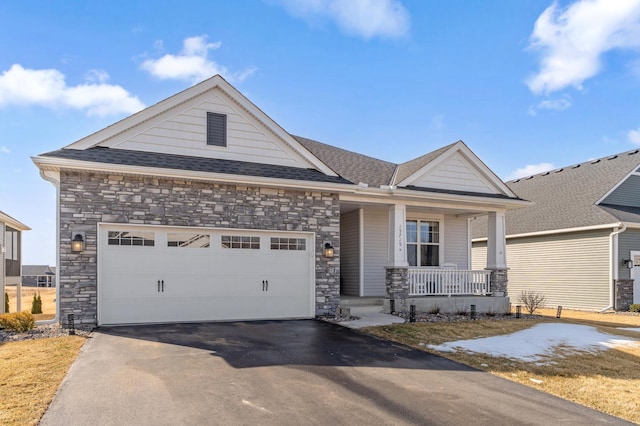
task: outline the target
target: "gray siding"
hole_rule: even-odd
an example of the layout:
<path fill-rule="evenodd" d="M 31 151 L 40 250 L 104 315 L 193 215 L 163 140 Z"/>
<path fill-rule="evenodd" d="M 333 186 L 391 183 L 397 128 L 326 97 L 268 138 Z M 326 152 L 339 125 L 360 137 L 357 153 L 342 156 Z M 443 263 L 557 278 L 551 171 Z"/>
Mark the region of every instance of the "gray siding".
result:
<path fill-rule="evenodd" d="M 636 207 L 640 207 L 640 176 L 631 175 L 625 181 L 608 196 L 603 200 L 603 204 L 608 204 L 625 206 Z"/>
<path fill-rule="evenodd" d="M 452 263 L 456 264 L 458 269 L 468 269 L 469 265 L 468 256 L 468 222 L 467 218 L 461 218 L 451 215 L 446 215 L 444 218 L 444 263 Z"/>
<path fill-rule="evenodd" d="M 634 229 L 628 229 L 628 230 L 619 235 L 618 246 L 619 247 L 618 252 L 619 278 L 622 279 L 630 279 L 630 271 L 626 266 L 622 264 L 623 259 L 630 259 L 630 251 L 640 251 L 640 230 Z"/>
<path fill-rule="evenodd" d="M 513 239 L 507 239 L 508 292 L 513 304 L 517 302 L 522 290 L 533 290 L 543 292 L 547 299 L 547 305 L 553 307 L 560 305 L 567 308 L 594 310 L 602 309 L 610 305 L 609 294 L 611 285 L 609 271 L 609 230 L 583 232 Z"/>
<path fill-rule="evenodd" d="M 4 297 L 5 290 L 4 292 L 5 278 L 5 255 L 0 250 L 0 297 L 1 295 L 0 302 L 0 313 L 4 313 Z M 0 222 L 0 246 L 4 247 L 5 241 L 5 226 L 4 222 Z"/>
<path fill-rule="evenodd" d="M 352 296 L 360 296 L 360 240 L 359 211 L 355 210 L 341 215 L 340 221 L 341 249 L 340 255 L 341 259 L 340 280 L 341 294 Z"/>
<path fill-rule="evenodd" d="M 385 270 L 384 267 L 387 263 L 388 253 L 388 209 L 384 208 L 364 208 L 364 263 L 363 268 L 364 288 L 364 292 L 363 296 L 386 296 Z"/>

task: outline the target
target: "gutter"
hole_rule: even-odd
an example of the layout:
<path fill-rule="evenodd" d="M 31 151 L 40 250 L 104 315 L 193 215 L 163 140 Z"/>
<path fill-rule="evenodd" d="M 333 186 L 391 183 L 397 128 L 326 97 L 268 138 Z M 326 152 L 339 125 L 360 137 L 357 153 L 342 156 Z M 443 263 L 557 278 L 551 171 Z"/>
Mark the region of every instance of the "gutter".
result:
<path fill-rule="evenodd" d="M 625 223 L 619 223 L 616 225 L 618 229 L 611 232 L 609 236 L 609 245 L 611 258 L 610 261 L 610 278 L 611 282 L 610 293 L 610 301 L 608 306 L 599 311 L 601 313 L 614 308 L 615 304 L 615 281 L 618 277 L 618 251 L 617 236 L 622 233 L 626 231 L 627 227 Z M 616 240 L 616 244 L 614 244 L 614 240 Z"/>
<path fill-rule="evenodd" d="M 56 271 L 55 275 L 56 285 L 56 313 L 54 318 L 50 320 L 45 320 L 37 321 L 38 324 L 55 324 L 59 322 L 60 314 L 60 185 L 59 172 L 50 172 L 48 173 L 44 170 L 40 169 L 40 174 L 43 179 L 51 183 L 56 188 Z"/>

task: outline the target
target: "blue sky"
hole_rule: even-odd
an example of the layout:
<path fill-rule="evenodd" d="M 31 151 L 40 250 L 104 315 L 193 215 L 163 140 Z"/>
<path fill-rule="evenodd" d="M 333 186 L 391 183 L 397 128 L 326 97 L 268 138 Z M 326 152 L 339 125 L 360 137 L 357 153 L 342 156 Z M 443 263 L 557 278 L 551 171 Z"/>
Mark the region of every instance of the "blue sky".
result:
<path fill-rule="evenodd" d="M 0 2 L 0 209 L 33 228 L 24 235 L 23 259 L 25 264 L 55 264 L 55 193 L 53 185 L 41 179 L 29 157 L 66 145 L 184 89 L 218 72 L 289 132 L 390 161 L 402 162 L 462 139 L 493 171 L 506 180 L 634 149 L 640 145 L 640 0 L 523 1 L 327 0 L 159 1 L 59 2 L 33 0 Z"/>

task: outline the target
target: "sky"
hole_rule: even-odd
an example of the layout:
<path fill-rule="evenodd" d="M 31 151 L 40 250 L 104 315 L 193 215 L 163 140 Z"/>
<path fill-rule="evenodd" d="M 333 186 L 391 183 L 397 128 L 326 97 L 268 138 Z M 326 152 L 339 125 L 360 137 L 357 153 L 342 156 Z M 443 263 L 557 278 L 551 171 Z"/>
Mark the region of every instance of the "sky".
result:
<path fill-rule="evenodd" d="M 93 2 L 85 1 L 6 0 L 0 3 L 0 209 L 33 229 L 24 234 L 23 264 L 55 264 L 55 188 L 41 178 L 30 157 L 60 148 L 216 74 L 220 74 L 288 132 L 392 162 L 404 162 L 461 139 L 502 179 L 508 180 L 640 148 L 640 0 L 521 0 L 488 0 L 480 2 L 464 0 L 354 0 L 130 1 Z"/>

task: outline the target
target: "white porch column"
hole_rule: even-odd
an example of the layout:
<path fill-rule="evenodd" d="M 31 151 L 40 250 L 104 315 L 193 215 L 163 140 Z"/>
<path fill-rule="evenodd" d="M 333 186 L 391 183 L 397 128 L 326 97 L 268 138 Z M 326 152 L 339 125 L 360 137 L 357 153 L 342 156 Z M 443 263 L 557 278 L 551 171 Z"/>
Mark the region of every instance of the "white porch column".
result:
<path fill-rule="evenodd" d="M 499 211 L 497 212 L 490 212 L 488 216 L 488 230 L 487 253 L 487 269 L 496 270 L 507 270 L 506 253 L 506 240 L 505 217 L 505 211 Z"/>
<path fill-rule="evenodd" d="M 406 205 L 393 205 L 389 207 L 388 259 L 387 267 L 408 267 L 406 248 Z"/>

